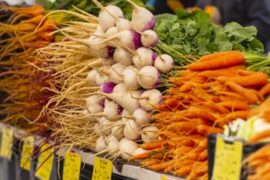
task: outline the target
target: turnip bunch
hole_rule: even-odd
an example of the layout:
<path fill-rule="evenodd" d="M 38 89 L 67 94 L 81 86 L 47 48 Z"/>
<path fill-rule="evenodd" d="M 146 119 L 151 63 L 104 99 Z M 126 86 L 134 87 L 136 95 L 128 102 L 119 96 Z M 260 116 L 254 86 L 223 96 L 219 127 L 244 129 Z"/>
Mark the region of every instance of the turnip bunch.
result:
<path fill-rule="evenodd" d="M 156 126 L 151 125 L 151 115 L 155 110 L 156 106 L 162 101 L 162 93 L 157 89 L 161 80 L 161 73 L 167 73 L 171 71 L 173 67 L 173 60 L 169 55 L 163 54 L 160 55 L 153 49 L 158 42 L 158 36 L 154 30 L 155 24 L 155 18 L 151 12 L 144 8 L 137 5 L 129 0 L 128 1 L 134 9 L 131 21 L 125 19 L 121 9 L 113 5 L 103 6 L 97 1 L 93 1 L 101 10 L 98 19 L 98 27 L 94 33 L 87 39 L 76 39 L 72 38 L 72 40 L 84 44 L 95 52 L 96 58 L 103 58 L 104 62 L 110 62 L 105 66 L 95 67 L 87 74 L 87 79 L 97 90 L 89 95 L 86 101 L 86 107 L 89 117 L 91 117 L 91 122 L 95 123 L 94 130 L 95 136 L 97 137 L 95 150 L 99 153 L 107 153 L 113 157 L 121 156 L 126 159 L 135 154 L 145 151 L 138 147 L 138 142 L 149 142 L 156 141 L 159 137 L 154 133 L 158 130 Z"/>

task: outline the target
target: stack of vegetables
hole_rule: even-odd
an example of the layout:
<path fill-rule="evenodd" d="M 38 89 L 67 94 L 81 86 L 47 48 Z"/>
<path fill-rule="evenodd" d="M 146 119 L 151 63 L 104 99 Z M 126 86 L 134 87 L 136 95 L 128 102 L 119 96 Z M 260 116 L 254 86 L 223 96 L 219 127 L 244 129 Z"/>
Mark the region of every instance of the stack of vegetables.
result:
<path fill-rule="evenodd" d="M 175 86 L 168 89 L 164 96 L 164 100 L 158 107 L 159 112 L 152 117 L 155 121 L 154 124 L 159 128 L 158 134 L 162 140 L 142 145 L 147 152 L 133 157 L 132 159 L 144 159 L 141 164 L 153 170 L 167 172 L 180 176 L 187 176 L 187 179 L 195 179 L 199 177 L 202 179 L 207 179 L 207 135 L 210 133 L 223 133 L 223 126 L 238 118 L 247 119 L 251 114 L 251 109 L 257 105 L 264 101 L 264 96 L 259 95 L 260 90 L 263 91 L 265 85 L 267 85 L 268 76 L 263 73 L 250 71 L 245 68 L 246 59 L 244 54 L 238 51 L 230 51 L 226 52 L 216 53 L 204 56 L 197 61 L 187 66 L 187 70 L 177 71 L 178 77 L 171 77 L 168 81 Z"/>
<path fill-rule="evenodd" d="M 103 58 L 104 63 L 108 61 L 107 65 L 96 68 L 90 71 L 87 77 L 88 81 L 92 83 L 97 90 L 87 98 L 87 111 L 92 118 L 88 120 L 95 122 L 95 134 L 97 138 L 95 148 L 98 153 L 108 153 L 114 157 L 121 155 L 121 157 L 127 159 L 133 154 L 142 151 L 136 142 L 140 142 L 140 136 L 144 142 L 150 142 L 158 137 L 150 131 L 158 131 L 155 126 L 146 127 L 150 121 L 150 117 L 155 107 L 162 100 L 162 95 L 160 91 L 156 89 L 160 80 L 160 73 L 168 73 L 173 67 L 173 59 L 167 54 L 158 55 L 152 50 L 158 42 L 157 34 L 153 30 L 155 23 L 155 17 L 146 9 L 137 5 L 131 1 L 128 1 L 134 8 L 131 21 L 124 18 L 122 10 L 116 6 L 110 5 L 103 7 L 99 2 L 94 1 L 101 9 L 98 18 L 99 25 L 95 33 L 91 35 L 89 39 L 78 39 L 70 38 L 73 40 L 87 45 L 99 58 Z"/>
<path fill-rule="evenodd" d="M 51 20 L 44 17 L 44 9 L 39 6 L 21 8 L 13 7 L 7 7 L 3 5 L 1 8 L 6 13 L 11 15 L 5 20 L 7 21 L 0 24 L 1 33 L 0 36 L 1 40 L 0 43 L 0 63 L 1 67 L 0 80 L 0 90 L 5 92 L 6 96 L 1 105 L 0 113 L 3 117 L 3 121 L 22 128 L 28 128 L 32 131 L 42 132 L 45 128 L 47 120 L 46 116 L 42 116 L 37 122 L 37 126 L 34 127 L 31 125 L 34 121 L 43 107 L 47 102 L 52 93 L 43 89 L 43 88 L 48 86 L 50 79 L 50 73 L 38 71 L 35 67 L 35 58 L 32 54 L 36 48 L 43 47 L 47 45 L 53 41 L 53 36 L 49 34 L 54 30 L 55 23 Z M 43 23 L 40 23 L 41 19 L 44 19 Z"/>

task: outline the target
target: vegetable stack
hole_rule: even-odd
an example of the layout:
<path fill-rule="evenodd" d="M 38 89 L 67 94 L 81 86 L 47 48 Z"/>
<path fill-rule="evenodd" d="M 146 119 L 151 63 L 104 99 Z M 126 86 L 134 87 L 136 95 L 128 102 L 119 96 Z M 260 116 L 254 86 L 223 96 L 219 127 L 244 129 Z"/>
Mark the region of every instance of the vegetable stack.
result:
<path fill-rule="evenodd" d="M 159 113 L 153 115 L 154 123 L 159 129 L 157 132 L 161 140 L 151 143 L 141 145 L 147 152 L 133 157 L 132 159 L 144 159 L 141 164 L 153 170 L 166 172 L 174 174 L 178 176 L 187 176 L 187 179 L 195 179 L 199 177 L 202 179 L 207 179 L 207 135 L 210 133 L 223 133 L 223 126 L 238 118 L 247 119 L 250 115 L 251 109 L 264 101 L 264 96 L 260 96 L 260 92 L 268 82 L 268 76 L 260 72 L 254 72 L 247 70 L 244 65 L 246 60 L 242 52 L 235 51 L 216 53 L 204 56 L 197 61 L 187 66 L 187 70 L 177 71 L 178 77 L 170 77 L 169 82 L 175 86 L 168 89 L 164 96 L 164 100 L 158 107 Z"/>
<path fill-rule="evenodd" d="M 11 16 L 7 18 L 5 23 L 0 24 L 1 33 L 0 36 L 0 63 L 1 67 L 0 80 L 0 90 L 6 93 L 6 97 L 1 104 L 0 114 L 4 117 L 3 121 L 23 128 L 27 128 L 32 131 L 36 131 L 42 133 L 45 128 L 47 120 L 45 116 L 41 117 L 38 122 L 39 124 L 35 127 L 31 125 L 35 120 L 41 110 L 48 100 L 52 93 L 42 88 L 49 86 L 50 76 L 50 72 L 41 72 L 34 67 L 39 65 L 35 63 L 35 58 L 32 53 L 36 48 L 43 47 L 49 44 L 53 41 L 53 37 L 50 33 L 54 30 L 55 24 L 52 20 L 45 18 L 43 8 L 39 6 L 25 7 L 8 7 L 3 5 L 1 8 L 6 11 L 7 14 L 11 12 Z M 41 19 L 45 20 L 40 24 Z"/>

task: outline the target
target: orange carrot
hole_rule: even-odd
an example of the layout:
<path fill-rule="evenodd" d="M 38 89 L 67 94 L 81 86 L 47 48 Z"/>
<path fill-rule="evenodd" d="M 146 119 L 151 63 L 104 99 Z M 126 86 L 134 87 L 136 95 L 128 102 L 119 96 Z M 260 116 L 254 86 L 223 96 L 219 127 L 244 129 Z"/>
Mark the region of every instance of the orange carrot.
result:
<path fill-rule="evenodd" d="M 240 85 L 239 85 L 234 82 L 229 81 L 229 82 L 226 83 L 228 86 L 229 87 L 234 91 L 237 93 L 238 93 L 244 96 L 248 101 L 248 102 L 252 103 L 256 103 L 258 101 L 258 97 L 252 90 L 248 89 L 245 88 Z"/>
<path fill-rule="evenodd" d="M 132 156 L 129 160 L 134 160 L 145 159 L 149 157 L 150 156 L 150 152 L 144 152 L 146 153 L 142 153 L 137 155 Z"/>
<path fill-rule="evenodd" d="M 264 131 L 263 131 L 254 135 L 255 136 L 252 136 L 250 140 L 249 141 L 249 142 L 254 143 L 258 142 L 266 138 L 270 138 L 270 130 L 266 130 Z"/>
<path fill-rule="evenodd" d="M 227 108 L 230 110 L 247 110 L 249 107 L 248 103 L 244 101 L 234 100 L 230 100 L 232 101 L 223 101 L 219 103 L 218 104 Z"/>
<path fill-rule="evenodd" d="M 249 114 L 249 111 L 234 111 L 236 112 L 232 112 L 228 114 L 224 117 L 220 119 L 217 120 L 216 123 L 219 124 L 220 127 L 224 127 L 222 126 L 229 123 L 229 122 L 234 120 L 238 118 L 247 119 Z"/>
<path fill-rule="evenodd" d="M 207 60 L 215 59 L 221 56 L 227 55 L 235 52 L 239 52 L 237 51 L 226 51 L 222 52 L 218 52 L 202 56 L 198 61 L 209 61 Z"/>
<path fill-rule="evenodd" d="M 152 150 L 158 148 L 160 148 L 162 146 L 163 142 L 164 141 L 156 141 L 154 142 L 149 143 L 145 144 L 142 144 L 141 147 L 142 148 L 146 150 Z"/>
<path fill-rule="evenodd" d="M 196 128 L 196 129 L 198 132 L 199 133 L 205 135 L 213 133 L 221 133 L 224 131 L 220 128 L 213 127 L 206 125 L 198 125 Z"/>
<path fill-rule="evenodd" d="M 189 164 L 189 165 L 184 166 L 178 169 L 178 170 L 174 172 L 175 175 L 180 176 L 187 176 L 189 174 L 193 167 L 193 164 Z"/>
<path fill-rule="evenodd" d="M 259 95 L 262 99 L 263 98 L 270 93 L 270 83 L 266 85 L 261 89 L 260 88 Z"/>
<path fill-rule="evenodd" d="M 266 85 L 268 81 L 268 76 L 264 73 L 259 72 L 246 76 L 242 76 L 224 77 L 218 77 L 217 79 L 220 81 L 224 82 L 231 81 L 236 83 L 244 87 L 255 86 L 262 86 Z"/>
<path fill-rule="evenodd" d="M 166 162 L 162 162 L 158 164 L 156 164 L 149 166 L 150 169 L 155 171 L 159 171 L 164 170 L 168 167 L 172 165 L 174 163 L 171 161 L 164 161 Z"/>
<path fill-rule="evenodd" d="M 241 65 L 245 63 L 245 58 L 243 54 L 240 52 L 236 51 L 225 55 L 221 55 L 212 59 L 210 59 L 207 61 L 198 61 L 187 66 L 188 71 L 189 70 L 196 71 L 213 70 L 216 69 L 220 69 L 234 66 L 239 65 Z"/>

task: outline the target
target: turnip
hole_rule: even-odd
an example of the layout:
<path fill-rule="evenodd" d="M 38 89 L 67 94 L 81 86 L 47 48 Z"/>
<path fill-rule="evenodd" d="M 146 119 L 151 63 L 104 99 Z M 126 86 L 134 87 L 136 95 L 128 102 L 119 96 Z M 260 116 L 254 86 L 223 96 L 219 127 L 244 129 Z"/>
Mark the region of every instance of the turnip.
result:
<path fill-rule="evenodd" d="M 131 0 L 127 0 L 133 7 L 134 9 L 132 15 L 131 23 L 132 27 L 137 27 L 135 28 L 141 32 L 142 32 L 149 29 L 153 29 L 155 26 L 156 20 L 153 14 L 148 10 L 146 8 L 140 7 L 132 1 Z"/>
<path fill-rule="evenodd" d="M 150 49 L 143 47 L 137 49 L 135 54 L 132 58 L 132 60 L 135 66 L 139 68 L 140 69 L 145 66 L 151 66 L 153 65 L 156 58 L 156 53 L 154 52 Z"/>
<path fill-rule="evenodd" d="M 97 70 L 93 69 L 88 73 L 87 78 L 87 80 L 91 83 L 96 84 L 96 78 L 98 74 L 99 74 Z"/>
<path fill-rule="evenodd" d="M 132 30 L 123 30 L 118 33 L 95 44 L 95 45 L 99 44 L 101 47 L 102 43 L 103 45 L 107 45 L 108 44 L 107 42 L 111 41 L 117 39 L 119 40 L 119 44 L 116 43 L 117 42 L 113 41 L 114 43 L 113 45 L 116 46 L 120 44 L 122 46 L 129 49 L 133 50 L 138 48 L 141 47 L 141 35 L 138 33 Z M 92 43 L 93 45 L 93 42 L 85 42 L 88 43 Z"/>
<path fill-rule="evenodd" d="M 106 136 L 109 136 L 107 135 L 111 134 L 111 130 L 112 122 L 105 117 L 100 117 L 98 121 L 99 121 L 100 128 L 99 132 L 100 130 L 102 134 Z"/>
<path fill-rule="evenodd" d="M 103 83 L 100 87 L 101 92 L 108 93 L 112 93 L 114 89 L 115 85 L 114 83 L 110 82 L 107 82 Z"/>
<path fill-rule="evenodd" d="M 87 109 L 89 112 L 90 113 L 94 113 L 101 112 L 103 110 L 104 106 L 104 98 L 100 97 L 102 96 L 96 95 L 92 95 L 90 96 L 86 99 L 86 103 Z"/>
<path fill-rule="evenodd" d="M 122 139 L 119 144 L 120 152 L 120 154 L 123 159 L 128 159 L 134 152 L 138 147 L 138 144 L 132 141 L 126 139 Z"/>
<path fill-rule="evenodd" d="M 96 141 L 95 151 L 96 150 L 98 152 L 105 151 L 103 150 L 107 149 L 107 145 L 103 136 L 100 136 Z"/>
<path fill-rule="evenodd" d="M 117 26 L 116 28 L 115 26 L 110 28 L 105 32 L 105 36 L 109 37 L 114 35 L 118 33 L 118 31 Z"/>
<path fill-rule="evenodd" d="M 119 83 L 121 84 L 118 84 L 114 87 L 113 92 L 126 92 L 127 90 L 127 89 L 124 83 Z"/>
<path fill-rule="evenodd" d="M 127 90 L 137 90 L 140 86 L 138 82 L 137 77 L 138 70 L 134 67 L 133 66 L 130 66 L 126 67 L 126 68 L 123 73 L 123 83 L 124 83 Z"/>
<path fill-rule="evenodd" d="M 148 30 L 144 31 L 141 35 L 141 41 L 143 46 L 145 47 L 152 48 L 150 47 L 155 47 L 157 44 L 159 40 L 158 36 L 156 32 L 152 30 Z"/>
<path fill-rule="evenodd" d="M 124 134 L 125 138 L 126 138 L 130 140 L 135 140 L 139 138 L 140 136 L 140 130 L 138 126 L 135 122 L 134 120 L 127 120 L 127 122 L 125 124 L 124 130 Z"/>
<path fill-rule="evenodd" d="M 144 92 L 141 96 L 141 99 L 139 101 L 140 105 L 142 108 L 143 109 L 147 111 L 151 111 L 155 109 L 158 104 L 162 101 L 162 96 L 161 92 L 155 89 L 151 89 L 153 90 L 148 90 Z"/>
<path fill-rule="evenodd" d="M 150 89 L 155 88 L 159 81 L 160 77 L 160 75 L 158 71 L 155 67 L 151 66 L 145 66 L 139 71 L 139 75 L 137 77 L 138 83 L 139 81 L 140 86 L 146 89 Z"/>
<path fill-rule="evenodd" d="M 104 83 L 109 82 L 109 77 L 106 75 L 98 73 L 97 75 L 96 73 L 96 85 L 102 85 Z"/>
<path fill-rule="evenodd" d="M 111 130 L 111 135 L 115 136 L 118 140 L 122 139 L 124 136 L 124 123 L 123 125 L 122 121 L 116 121 L 115 123 L 114 121 L 114 125 Z"/>
<path fill-rule="evenodd" d="M 163 55 L 158 56 L 155 61 L 154 65 L 159 71 L 163 73 L 167 73 L 169 72 L 173 69 L 174 63 L 173 58 L 170 56 L 166 54 L 161 54 Z"/>
<path fill-rule="evenodd" d="M 123 65 L 127 66 L 132 64 L 132 54 L 129 52 L 120 47 L 117 47 L 114 52 L 114 53 L 113 57 L 115 61 L 121 63 Z"/>
<path fill-rule="evenodd" d="M 102 6 L 98 1 L 94 0 L 93 0 L 101 9 L 101 10 L 98 16 L 98 21 L 101 27 L 105 30 L 106 30 L 111 27 L 115 26 L 116 24 L 117 19 L 115 18 L 123 18 L 124 15 L 123 14 L 122 10 L 118 7 L 113 5 L 109 5 L 105 7 Z"/>
<path fill-rule="evenodd" d="M 122 82 L 123 82 L 123 75 L 124 69 L 127 67 L 119 63 L 117 63 L 113 65 L 109 71 L 110 75 L 110 79 L 113 83 L 118 84 Z"/>
<path fill-rule="evenodd" d="M 109 94 L 101 93 L 102 94 L 109 98 L 115 102 L 130 113 L 131 114 L 137 109 L 139 108 L 139 103 L 138 99 L 140 99 L 140 96 L 141 92 L 139 91 L 128 91 L 130 92 L 122 91 L 117 91 Z"/>
<path fill-rule="evenodd" d="M 117 140 L 115 141 L 110 141 L 108 144 L 108 148 L 107 148 L 110 155 L 114 155 L 117 151 L 118 152 L 120 147 L 119 146 L 119 141 Z"/>
<path fill-rule="evenodd" d="M 140 108 L 139 108 L 135 110 L 133 114 L 133 116 L 135 120 L 136 123 L 140 126 L 146 124 L 150 122 L 151 114 Z"/>
<path fill-rule="evenodd" d="M 157 134 L 158 128 L 155 126 L 149 126 L 142 129 L 141 137 L 144 143 L 148 143 L 158 140 L 158 136 Z"/>
<path fill-rule="evenodd" d="M 122 108 L 119 105 L 112 101 L 105 100 L 105 106 L 103 112 L 103 113 L 108 119 L 112 121 L 118 119 L 120 116 L 122 112 Z"/>
<path fill-rule="evenodd" d="M 129 21 L 127 19 L 123 18 L 119 18 L 116 23 L 116 28 L 117 26 L 118 31 L 127 30 L 131 30 L 132 28 Z"/>

